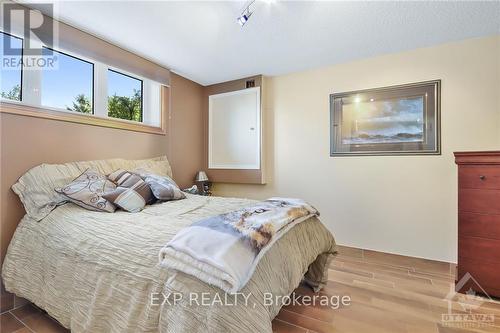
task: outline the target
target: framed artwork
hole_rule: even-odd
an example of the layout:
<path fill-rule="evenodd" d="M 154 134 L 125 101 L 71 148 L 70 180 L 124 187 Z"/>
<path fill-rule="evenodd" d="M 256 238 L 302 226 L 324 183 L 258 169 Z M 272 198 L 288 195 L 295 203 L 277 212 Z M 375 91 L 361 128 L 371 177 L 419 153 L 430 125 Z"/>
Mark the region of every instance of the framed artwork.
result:
<path fill-rule="evenodd" d="M 330 156 L 389 155 L 437 155 L 441 154 L 440 145 L 440 80 L 430 81 L 396 86 L 333 94 L 330 95 L 331 136 L 330 149 Z"/>

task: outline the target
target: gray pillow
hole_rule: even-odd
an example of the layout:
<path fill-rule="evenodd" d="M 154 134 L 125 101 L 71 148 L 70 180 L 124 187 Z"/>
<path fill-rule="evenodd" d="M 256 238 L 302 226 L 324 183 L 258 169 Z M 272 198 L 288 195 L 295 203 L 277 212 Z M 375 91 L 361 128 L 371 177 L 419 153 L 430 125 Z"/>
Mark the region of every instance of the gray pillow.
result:
<path fill-rule="evenodd" d="M 152 192 L 156 199 L 162 201 L 166 201 L 177 200 L 186 198 L 185 194 L 181 191 L 177 185 L 170 177 L 157 175 L 153 173 L 146 169 L 135 169 L 134 173 L 140 176 L 150 187 Z"/>

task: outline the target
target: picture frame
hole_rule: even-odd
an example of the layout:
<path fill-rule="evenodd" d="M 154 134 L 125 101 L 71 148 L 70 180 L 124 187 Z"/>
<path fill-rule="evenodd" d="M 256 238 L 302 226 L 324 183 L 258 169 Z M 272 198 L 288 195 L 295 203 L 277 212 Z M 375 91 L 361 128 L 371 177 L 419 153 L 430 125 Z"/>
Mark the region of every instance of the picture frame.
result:
<path fill-rule="evenodd" d="M 428 81 L 394 86 L 330 94 L 330 156 L 359 156 L 402 155 L 441 155 L 440 121 L 441 80 Z"/>

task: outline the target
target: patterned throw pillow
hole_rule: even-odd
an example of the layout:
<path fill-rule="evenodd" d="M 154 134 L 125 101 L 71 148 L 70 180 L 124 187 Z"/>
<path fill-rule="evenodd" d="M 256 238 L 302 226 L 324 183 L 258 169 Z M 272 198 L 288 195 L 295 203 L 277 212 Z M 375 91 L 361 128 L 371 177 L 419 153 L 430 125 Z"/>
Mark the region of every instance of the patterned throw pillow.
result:
<path fill-rule="evenodd" d="M 108 179 L 114 182 L 118 186 L 115 191 L 106 194 L 104 197 L 123 209 L 130 212 L 139 212 L 148 204 L 152 203 L 156 200 L 152 192 L 150 187 L 142 178 L 137 175 L 121 169 L 119 169 L 108 175 Z"/>
<path fill-rule="evenodd" d="M 96 211 L 114 212 L 116 209 L 115 205 L 114 205 L 103 197 L 104 194 L 115 190 L 116 186 L 103 175 L 93 169 L 88 169 L 70 183 L 61 189 L 56 189 L 56 192 L 62 194 L 72 202 L 86 209 Z"/>
<path fill-rule="evenodd" d="M 124 210 L 133 213 L 139 212 L 145 207 L 146 203 L 142 195 L 133 188 L 117 187 L 116 190 L 103 196 L 106 199 L 112 202 Z"/>
<path fill-rule="evenodd" d="M 133 172 L 141 176 L 144 180 L 150 187 L 156 199 L 163 201 L 167 201 L 183 199 L 185 198 L 185 194 L 181 191 L 177 185 L 170 177 L 166 176 L 160 176 L 152 173 L 147 170 L 143 169 L 137 169 Z"/>

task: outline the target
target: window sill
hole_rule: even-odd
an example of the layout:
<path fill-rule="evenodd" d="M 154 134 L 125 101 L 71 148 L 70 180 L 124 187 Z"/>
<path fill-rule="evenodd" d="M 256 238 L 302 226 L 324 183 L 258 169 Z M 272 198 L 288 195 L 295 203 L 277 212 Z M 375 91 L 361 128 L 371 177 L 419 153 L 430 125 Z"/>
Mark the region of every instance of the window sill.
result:
<path fill-rule="evenodd" d="M 113 118 L 102 117 L 94 115 L 82 114 L 70 111 L 66 111 L 29 105 L 18 102 L 12 102 L 1 100 L 0 103 L 0 113 L 5 113 L 40 118 L 83 124 L 111 128 L 162 135 L 166 135 L 166 128 L 163 114 L 166 110 L 162 110 L 162 113 L 160 122 L 162 126 L 158 127 L 136 122 Z"/>

